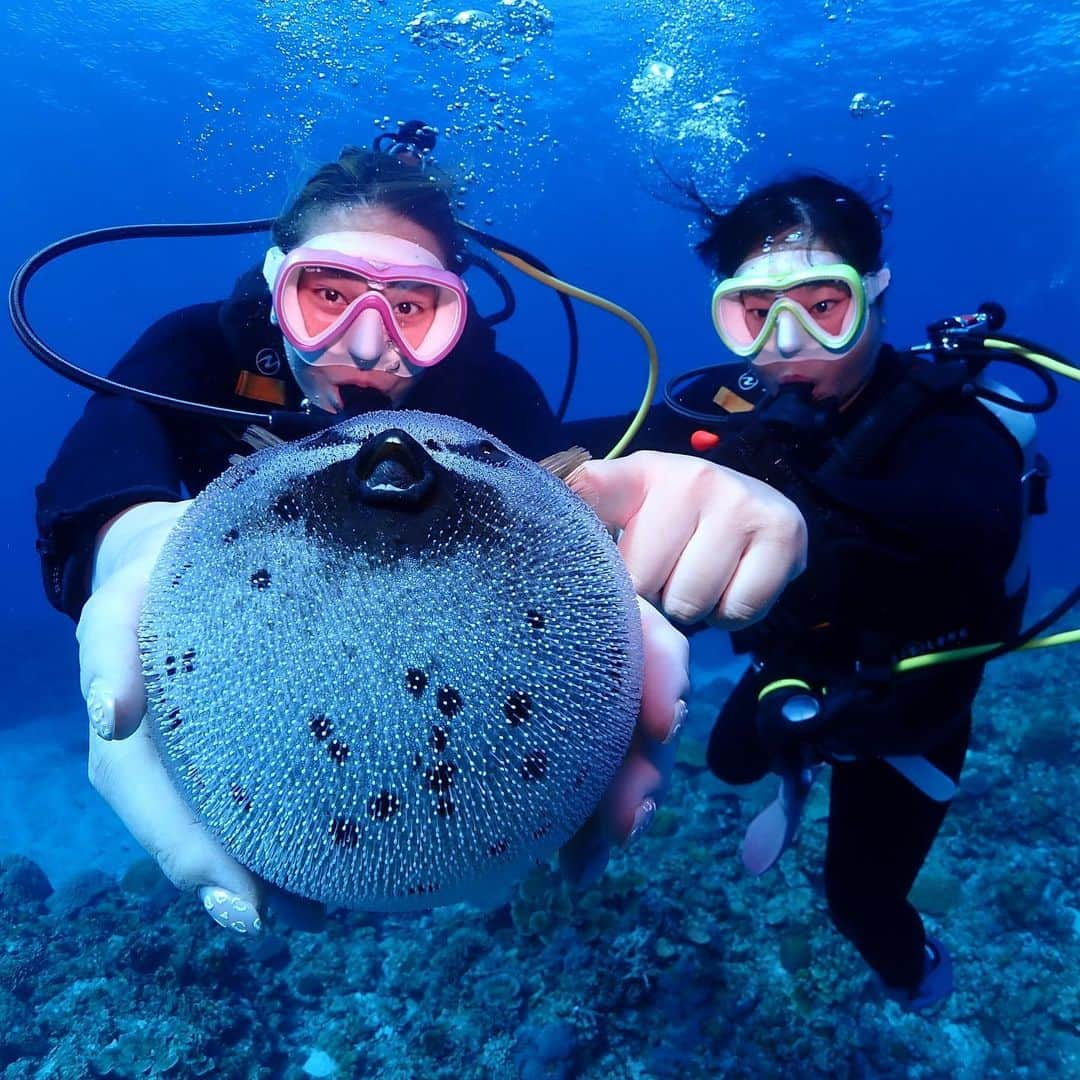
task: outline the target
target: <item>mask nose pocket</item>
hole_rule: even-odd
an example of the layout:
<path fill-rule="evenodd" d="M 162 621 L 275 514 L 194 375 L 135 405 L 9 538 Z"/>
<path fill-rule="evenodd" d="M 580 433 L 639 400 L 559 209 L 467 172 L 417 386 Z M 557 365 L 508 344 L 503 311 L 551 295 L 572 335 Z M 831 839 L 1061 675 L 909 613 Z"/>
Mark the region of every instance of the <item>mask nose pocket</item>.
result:
<path fill-rule="evenodd" d="M 360 312 L 349 331 L 346 344 L 350 355 L 356 360 L 368 364 L 376 363 L 386 349 L 387 337 L 381 313 L 372 307 Z"/>
<path fill-rule="evenodd" d="M 777 315 L 775 336 L 777 351 L 787 358 L 799 352 L 805 341 L 805 334 L 798 320 L 792 312 L 787 310 L 781 310 Z"/>

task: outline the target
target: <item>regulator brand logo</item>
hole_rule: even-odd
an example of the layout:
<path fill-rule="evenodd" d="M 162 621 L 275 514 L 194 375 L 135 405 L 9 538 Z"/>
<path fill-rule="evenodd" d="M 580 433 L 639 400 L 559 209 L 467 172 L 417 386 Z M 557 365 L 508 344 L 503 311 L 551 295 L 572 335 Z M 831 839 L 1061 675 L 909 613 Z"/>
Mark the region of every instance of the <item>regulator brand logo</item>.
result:
<path fill-rule="evenodd" d="M 276 351 L 270 348 L 265 348 L 260 350 L 255 359 L 255 365 L 258 372 L 264 375 L 271 376 L 279 372 L 281 365 L 281 361 Z"/>

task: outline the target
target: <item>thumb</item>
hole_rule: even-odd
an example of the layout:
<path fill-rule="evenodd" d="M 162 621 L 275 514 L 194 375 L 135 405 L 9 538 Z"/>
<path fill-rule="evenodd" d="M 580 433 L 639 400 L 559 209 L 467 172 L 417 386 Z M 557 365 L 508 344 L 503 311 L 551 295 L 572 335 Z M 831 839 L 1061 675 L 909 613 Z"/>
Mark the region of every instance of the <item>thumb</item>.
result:
<path fill-rule="evenodd" d="M 76 632 L 80 653 L 80 683 L 94 730 L 104 739 L 126 738 L 138 727 L 146 705 L 137 634 L 141 612 L 156 559 L 173 526 L 190 505 L 190 500 L 177 502 L 147 502 L 127 508 L 101 529 L 94 559 L 92 593 L 84 607 Z"/>
<path fill-rule="evenodd" d="M 136 729 L 145 711 L 146 704 L 145 689 L 139 655 L 137 631 L 151 564 L 140 560 L 114 575 L 87 599 L 76 632 L 79 648 L 80 682 L 90 720 L 96 733 L 104 739 L 125 738 Z"/>
<path fill-rule="evenodd" d="M 624 458 L 612 460 L 589 460 L 577 468 L 567 479 L 568 486 L 586 502 L 604 523 L 622 529 L 637 514 L 645 500 L 648 489 L 648 471 L 646 459 L 651 456 L 648 452 L 639 452 Z"/>

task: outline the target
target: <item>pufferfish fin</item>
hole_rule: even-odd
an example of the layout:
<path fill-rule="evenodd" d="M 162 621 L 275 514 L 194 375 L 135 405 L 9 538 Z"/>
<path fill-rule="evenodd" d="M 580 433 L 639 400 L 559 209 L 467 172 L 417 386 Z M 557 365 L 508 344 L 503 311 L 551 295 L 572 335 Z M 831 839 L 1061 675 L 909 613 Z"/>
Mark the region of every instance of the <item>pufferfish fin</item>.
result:
<path fill-rule="evenodd" d="M 285 440 L 266 429 L 252 424 L 243 433 L 241 440 L 256 451 L 269 447 L 284 446 Z"/>
<path fill-rule="evenodd" d="M 578 446 L 574 446 L 566 450 L 558 452 L 542 459 L 537 463 L 543 468 L 559 479 L 565 480 L 576 470 L 587 461 L 591 459 L 591 454 L 583 448 Z"/>
<path fill-rule="evenodd" d="M 246 429 L 241 437 L 241 441 L 250 447 L 252 453 L 268 447 L 275 447 L 283 445 L 285 441 L 275 434 L 265 429 L 252 424 Z M 234 453 L 228 456 L 229 465 L 233 466 L 238 464 L 246 458 L 247 454 Z"/>

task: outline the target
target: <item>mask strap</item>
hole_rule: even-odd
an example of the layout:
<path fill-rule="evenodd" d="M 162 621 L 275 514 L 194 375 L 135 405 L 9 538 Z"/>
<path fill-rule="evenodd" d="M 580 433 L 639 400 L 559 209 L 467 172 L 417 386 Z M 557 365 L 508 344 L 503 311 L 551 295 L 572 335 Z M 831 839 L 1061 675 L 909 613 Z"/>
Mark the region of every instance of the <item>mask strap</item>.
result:
<path fill-rule="evenodd" d="M 269 289 L 273 292 L 279 270 L 286 257 L 284 252 L 276 245 L 267 249 L 262 268 L 262 275 Z"/>
<path fill-rule="evenodd" d="M 871 306 L 883 293 L 891 281 L 891 271 L 889 267 L 885 266 L 871 274 L 864 275 L 862 279 L 866 298 L 867 307 Z"/>

